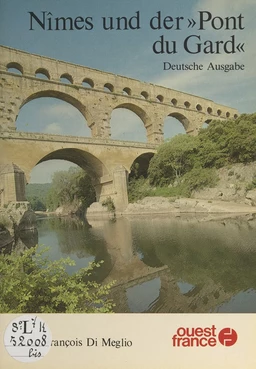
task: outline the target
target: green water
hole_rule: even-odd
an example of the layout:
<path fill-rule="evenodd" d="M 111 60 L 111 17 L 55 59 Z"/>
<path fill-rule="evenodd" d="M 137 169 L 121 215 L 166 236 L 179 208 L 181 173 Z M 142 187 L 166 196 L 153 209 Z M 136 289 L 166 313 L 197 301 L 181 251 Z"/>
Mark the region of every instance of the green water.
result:
<path fill-rule="evenodd" d="M 115 280 L 115 286 L 111 294 L 116 303 L 116 312 L 206 313 L 213 312 L 256 312 L 256 220 L 243 218 L 212 221 L 200 221 L 192 217 L 172 218 L 174 217 L 164 216 L 120 218 L 115 222 L 108 220 L 89 220 L 89 225 L 75 219 L 63 218 L 49 218 L 38 220 L 38 230 L 39 244 L 49 246 L 48 256 L 53 260 L 68 256 L 76 261 L 76 266 L 67 269 L 70 274 L 82 267 L 86 267 L 91 261 L 105 260 L 102 266 L 95 271 L 94 278 L 99 282 Z"/>

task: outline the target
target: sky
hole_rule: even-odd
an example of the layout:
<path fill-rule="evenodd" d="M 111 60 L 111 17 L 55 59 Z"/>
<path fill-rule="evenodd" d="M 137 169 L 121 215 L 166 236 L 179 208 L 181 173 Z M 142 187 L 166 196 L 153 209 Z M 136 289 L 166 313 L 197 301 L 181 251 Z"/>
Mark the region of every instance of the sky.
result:
<path fill-rule="evenodd" d="M 236 108 L 242 113 L 255 113 L 256 50 L 255 46 L 256 32 L 255 22 L 256 0 L 160 0 L 156 1 L 146 0 L 97 0 L 93 1 L 79 0 L 66 1 L 62 0 L 1 0 L 0 25 L 0 44 L 37 54 L 66 61 L 164 86 L 207 98 L 219 103 Z M 54 98 L 42 98 L 32 101 L 22 107 L 16 122 L 17 130 L 71 135 L 90 136 L 90 130 L 81 114 L 72 106 Z M 131 112 L 118 109 L 113 112 L 111 120 L 112 138 L 117 139 L 140 141 L 146 141 L 145 129 L 140 119 Z M 30 12 L 34 12 L 38 18 L 42 19 L 42 11 L 51 12 L 52 23 L 55 17 L 92 17 L 93 29 L 68 31 L 43 30 L 35 21 L 30 31 Z M 189 42 L 190 51 L 195 51 L 198 43 L 213 42 L 213 51 L 216 51 L 215 41 L 230 41 L 234 35 L 236 44 L 243 43 L 245 52 L 225 53 L 221 50 L 220 54 L 206 54 L 202 51 L 196 54 L 190 54 L 184 50 L 184 40 L 191 35 L 195 35 Z M 50 182 L 53 171 L 68 168 L 66 163 L 57 163 L 52 161 L 41 164 L 32 171 L 31 182 Z M 116 29 L 116 18 L 124 16 L 130 18 L 134 16 L 139 11 L 140 29 L 118 30 L 103 30 L 103 16 L 108 21 L 111 16 Z M 163 62 L 174 64 L 186 64 L 194 62 L 205 65 L 203 71 L 163 71 Z M 161 35 L 171 44 L 175 41 L 177 53 L 173 54 L 154 54 L 152 47 L 154 43 L 159 40 Z M 246 65 L 244 70 L 226 72 L 207 69 L 209 63 L 218 64 L 230 64 L 235 63 Z M 168 117 L 164 127 L 165 138 L 185 131 L 180 123 Z M 238 28 L 238 16 L 242 17 L 241 29 L 225 29 L 227 17 L 235 17 Z M 161 15 L 161 29 L 150 29 L 150 21 L 159 11 Z M 204 30 L 199 30 L 200 11 L 205 18 L 211 13 L 212 21 L 204 22 Z M 163 19 L 168 16 L 174 18 L 173 29 L 165 29 Z M 189 19 L 195 19 L 196 26 L 188 28 Z M 176 17 L 183 17 L 178 27 Z M 201 36 L 200 42 L 195 36 Z"/>

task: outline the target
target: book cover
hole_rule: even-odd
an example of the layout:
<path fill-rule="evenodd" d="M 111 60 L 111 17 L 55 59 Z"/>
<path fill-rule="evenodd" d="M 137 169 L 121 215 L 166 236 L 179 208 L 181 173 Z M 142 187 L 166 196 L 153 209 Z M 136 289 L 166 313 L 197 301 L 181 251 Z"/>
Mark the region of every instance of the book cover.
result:
<path fill-rule="evenodd" d="M 256 233 L 255 136 L 255 2 L 238 0 L 149 1 L 141 0 L 56 1 L 4 0 L 0 3 L 0 105 L 0 242 L 5 246 L 16 241 L 17 256 L 39 243 L 38 254 L 45 244 L 48 248 L 47 255 L 51 262 L 69 256 L 76 264 L 66 266 L 66 284 L 47 285 L 46 276 L 34 301 L 28 288 L 35 288 L 28 278 L 6 285 L 3 278 L 12 279 L 12 273 L 2 261 L 3 298 L 1 308 L 1 360 L 4 368 L 19 368 L 26 364 L 38 368 L 60 366 L 64 369 L 74 365 L 78 368 L 160 367 L 187 368 L 254 368 L 256 363 L 253 345 L 255 339 L 256 285 L 255 266 L 256 260 L 255 237 Z M 74 274 L 92 262 L 96 264 L 86 282 L 93 285 L 94 298 L 82 311 L 79 298 L 87 293 Z M 23 291 L 26 310 L 15 311 L 19 291 Z M 54 291 L 55 309 L 47 300 L 49 290 Z M 29 209 L 37 210 L 37 230 Z M 107 303 L 109 297 L 115 306 Z"/>

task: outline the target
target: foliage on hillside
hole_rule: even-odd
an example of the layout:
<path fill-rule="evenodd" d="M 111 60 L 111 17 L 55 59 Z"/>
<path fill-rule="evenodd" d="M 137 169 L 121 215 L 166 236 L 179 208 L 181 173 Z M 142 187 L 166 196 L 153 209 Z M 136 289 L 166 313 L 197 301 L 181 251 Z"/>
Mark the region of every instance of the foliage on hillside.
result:
<path fill-rule="evenodd" d="M 48 193 L 47 200 L 46 199 L 47 208 L 52 211 L 56 209 L 58 206 L 70 204 L 75 204 L 79 205 L 84 208 L 89 207 L 95 200 L 95 191 L 92 185 L 90 176 L 83 170 L 81 169 L 71 167 L 68 171 L 61 171 L 55 172 L 52 181 L 51 187 Z"/>
<path fill-rule="evenodd" d="M 136 178 L 132 177 L 129 186 L 129 197 L 132 202 L 143 197 L 157 195 L 163 191 L 159 188 L 168 188 L 163 192 L 171 196 L 190 196 L 193 190 L 197 190 L 206 187 L 211 187 L 215 186 L 218 180 L 216 169 L 228 165 L 236 163 L 241 163 L 246 164 L 256 160 L 256 114 L 248 115 L 244 114 L 235 120 L 230 120 L 222 121 L 216 120 L 211 122 L 207 128 L 201 129 L 198 136 L 178 135 L 162 144 L 153 158 L 151 159 L 148 171 L 148 178 Z"/>
<path fill-rule="evenodd" d="M 66 265 L 74 265 L 74 262 L 68 258 L 51 262 L 42 255 L 44 251 L 36 253 L 36 248 L 32 248 L 19 255 L 15 253 L 0 255 L 0 313 L 90 313 L 99 312 L 97 313 L 111 312 L 114 304 L 107 297 L 112 284 L 103 286 L 91 280 L 90 276 L 94 268 L 99 267 L 101 263 L 96 263 L 92 264 L 87 268 L 80 269 L 77 273 L 71 276 L 67 274 L 65 269 Z"/>
<path fill-rule="evenodd" d="M 82 169 L 72 167 L 67 171 L 59 171 L 54 173 L 52 183 L 48 184 L 33 184 L 27 185 L 26 193 L 27 199 L 31 204 L 33 210 L 38 211 L 44 211 L 47 209 L 54 212 L 58 206 L 73 204 L 83 209 L 89 206 L 93 202 L 95 201 L 95 191 L 92 185 L 90 176 Z"/>
<path fill-rule="evenodd" d="M 33 210 L 38 211 L 45 211 L 46 209 L 46 202 L 47 194 L 52 184 L 48 183 L 40 184 L 32 183 L 34 184 L 28 184 L 26 187 L 26 195 L 27 201 L 29 201 Z"/>

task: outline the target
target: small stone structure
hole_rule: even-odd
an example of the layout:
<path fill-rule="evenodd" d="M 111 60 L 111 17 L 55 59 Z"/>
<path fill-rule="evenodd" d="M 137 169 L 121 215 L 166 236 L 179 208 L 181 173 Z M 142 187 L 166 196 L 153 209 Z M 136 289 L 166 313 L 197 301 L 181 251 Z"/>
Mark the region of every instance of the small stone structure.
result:
<path fill-rule="evenodd" d="M 6 164 L 0 165 L 0 206 L 8 203 L 11 201 L 25 201 L 25 180 L 24 173 L 16 164 L 10 163 L 12 164 Z"/>

